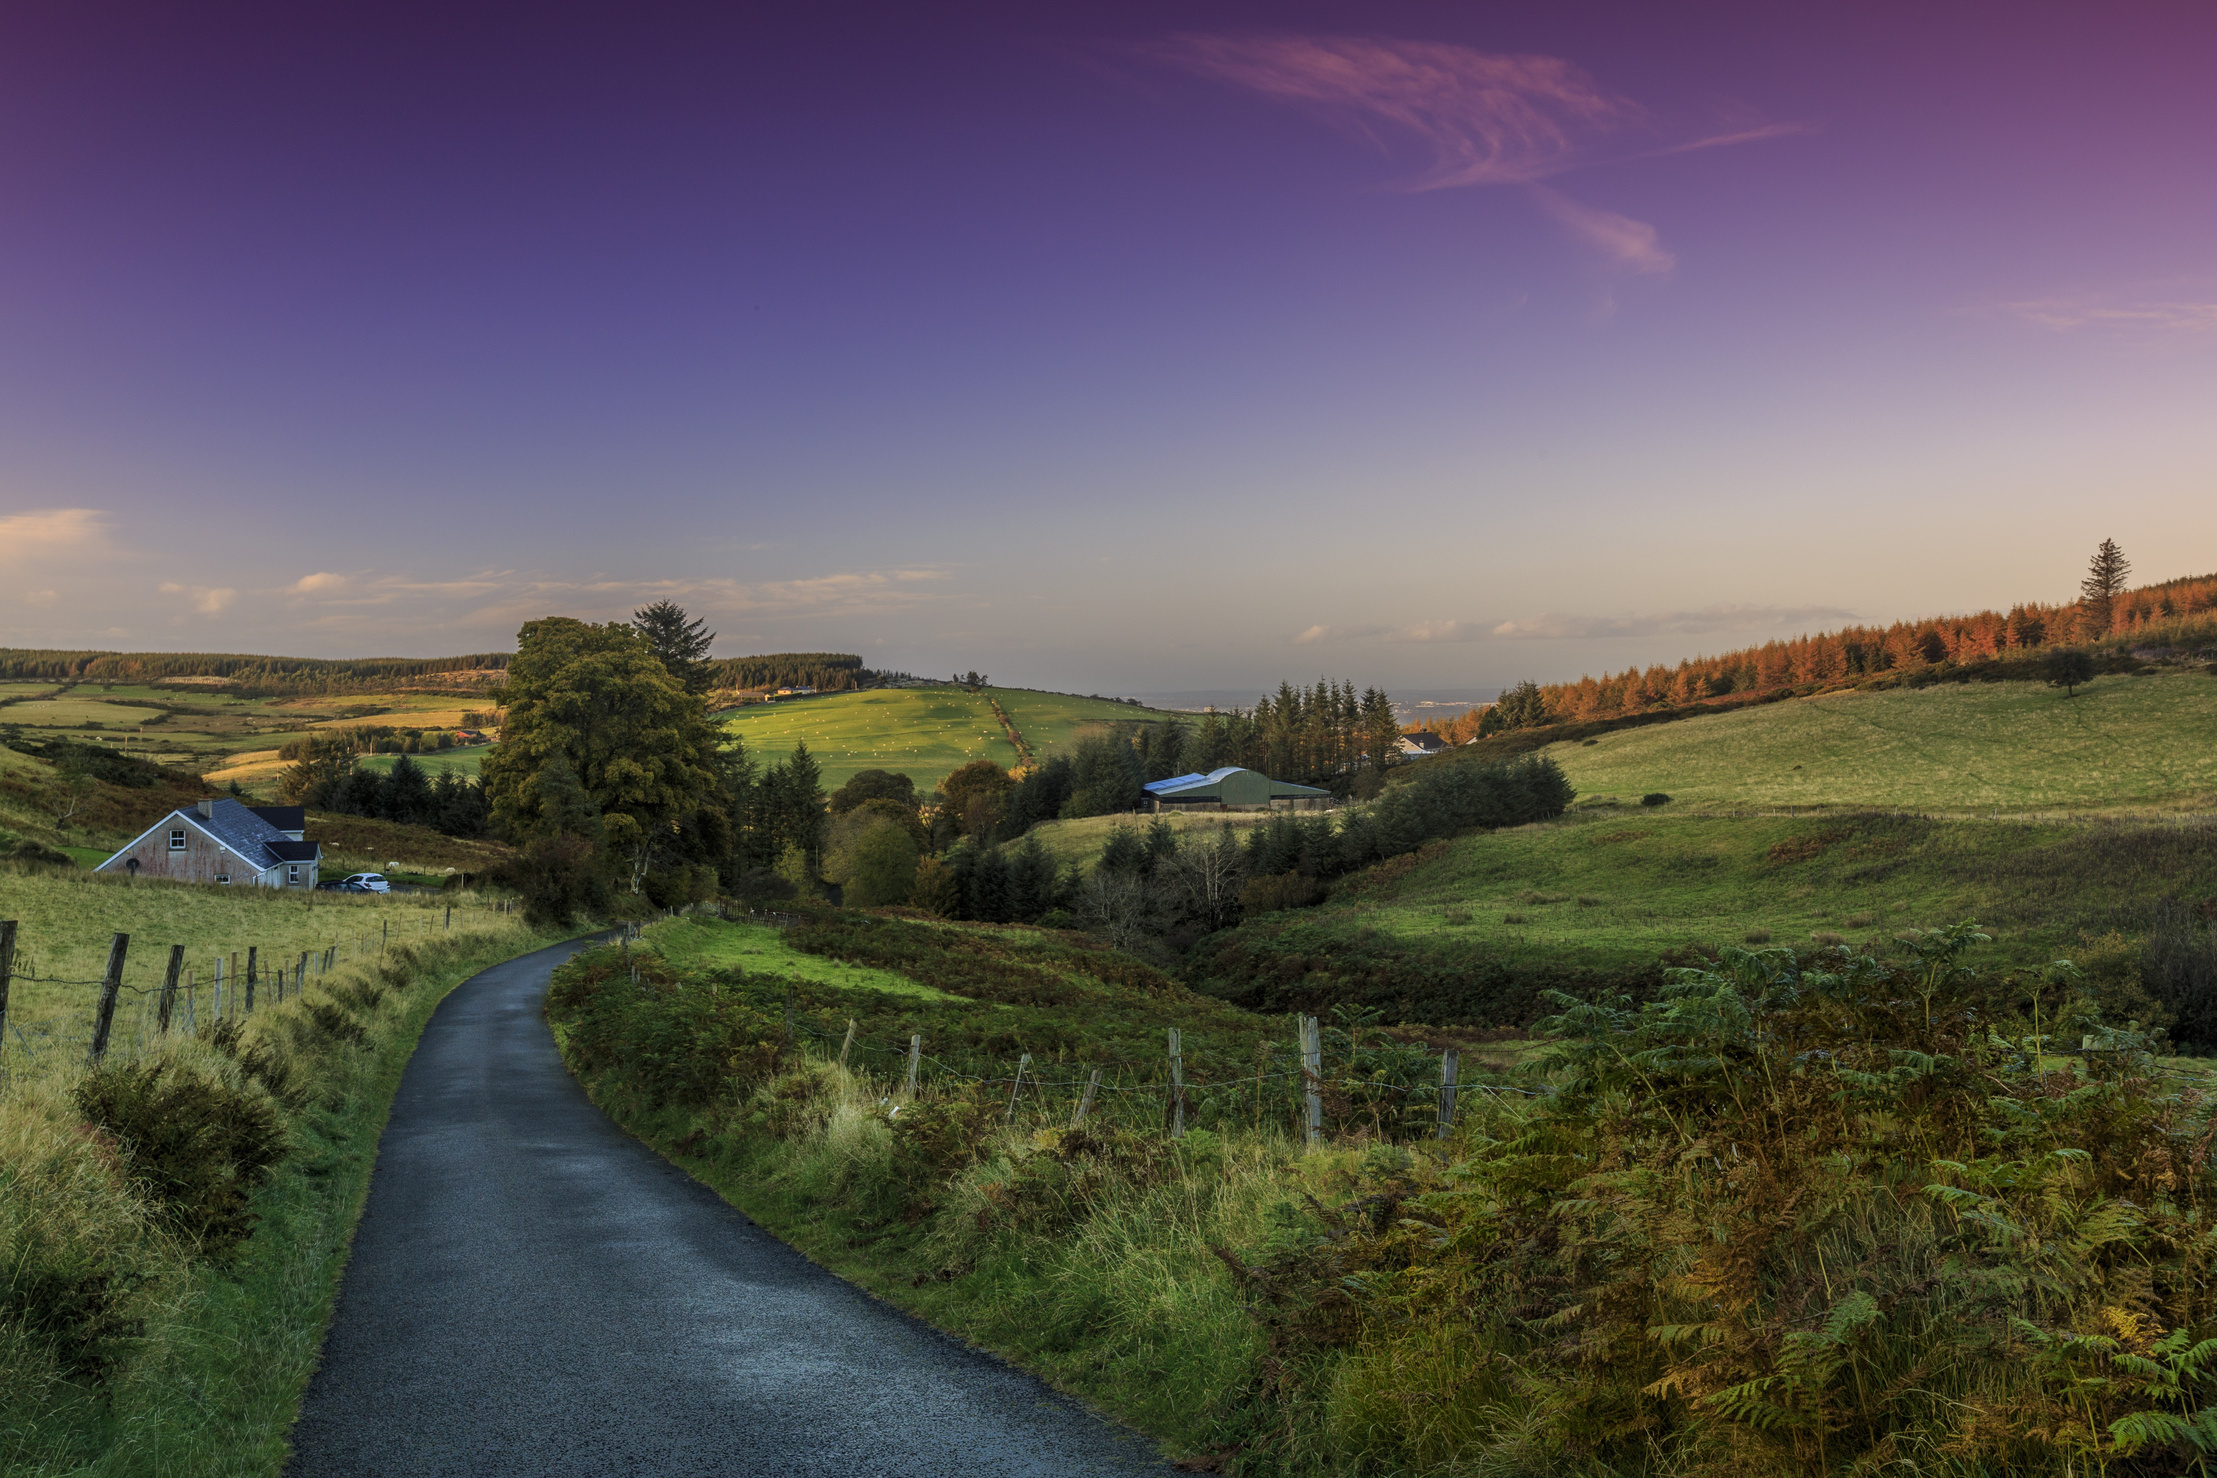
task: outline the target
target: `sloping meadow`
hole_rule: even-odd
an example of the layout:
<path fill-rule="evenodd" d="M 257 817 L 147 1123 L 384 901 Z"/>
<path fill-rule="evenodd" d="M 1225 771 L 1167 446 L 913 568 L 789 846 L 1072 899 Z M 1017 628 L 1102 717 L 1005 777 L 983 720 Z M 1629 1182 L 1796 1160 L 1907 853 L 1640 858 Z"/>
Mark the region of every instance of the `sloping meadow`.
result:
<path fill-rule="evenodd" d="M 1231 1097 L 1229 1063 L 1285 1027 L 1191 998 L 1122 962 L 1081 969 L 1054 938 L 833 915 L 792 933 L 966 998 L 936 1005 L 720 969 L 674 970 L 649 952 L 594 951 L 559 972 L 549 1011 L 573 1068 L 616 1116 L 821 1262 L 1089 1398 L 1219 1471 L 1258 1474 L 2165 1474 L 2192 1471 L 2217 1444 L 2217 1304 L 2210 1293 L 2213 1124 L 2200 1082 L 2173 1076 L 2138 1034 L 2106 1024 L 2071 969 L 1981 973 L 1971 927 L 1921 933 L 1905 958 L 1729 949 L 1705 968 L 1672 971 L 1651 999 L 1557 996 L 1553 1048 L 1518 1082 L 1468 1085 L 1452 1136 L 1438 1141 L 1422 1051 L 1344 1026 L 1325 1047 L 1326 1138 L 1307 1147 L 1268 1078 Z M 1159 1076 L 1142 1081 L 1141 1053 L 1177 1017 L 1222 1108 L 1176 1139 Z M 1121 1052 L 1129 1094 L 1073 1124 L 1086 1068 Z M 1020 1048 L 1056 1066 L 1028 1096 L 1007 1064 Z M 899 1047 L 934 1021 L 931 1051 L 912 1089 Z"/>

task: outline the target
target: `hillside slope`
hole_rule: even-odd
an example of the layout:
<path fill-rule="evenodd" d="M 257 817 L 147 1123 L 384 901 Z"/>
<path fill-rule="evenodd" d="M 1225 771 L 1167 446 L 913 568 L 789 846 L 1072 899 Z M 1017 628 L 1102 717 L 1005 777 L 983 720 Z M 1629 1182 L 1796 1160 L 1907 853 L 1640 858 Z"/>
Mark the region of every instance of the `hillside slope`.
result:
<path fill-rule="evenodd" d="M 1071 744 L 1082 729 L 1105 723 L 1161 720 L 1168 715 L 1112 701 L 1019 689 L 989 688 L 977 693 L 951 685 L 942 687 L 885 689 L 827 695 L 737 709 L 722 716 L 726 725 L 764 764 L 781 759 L 803 740 L 822 769 L 825 787 L 834 789 L 860 770 L 878 768 L 909 774 L 921 792 L 930 789 L 961 765 L 983 757 L 1008 768 L 1020 759 L 988 700 L 997 700 L 1038 757 Z"/>
<path fill-rule="evenodd" d="M 2072 698 L 2042 684 L 2015 682 L 1837 694 L 1785 701 L 1553 744 L 1547 748 L 1586 800 L 1667 792 L 1678 805 L 1720 808 L 1832 807 L 1961 812 L 2208 808 L 2217 796 L 2217 680 L 2196 671 L 2101 677 Z"/>

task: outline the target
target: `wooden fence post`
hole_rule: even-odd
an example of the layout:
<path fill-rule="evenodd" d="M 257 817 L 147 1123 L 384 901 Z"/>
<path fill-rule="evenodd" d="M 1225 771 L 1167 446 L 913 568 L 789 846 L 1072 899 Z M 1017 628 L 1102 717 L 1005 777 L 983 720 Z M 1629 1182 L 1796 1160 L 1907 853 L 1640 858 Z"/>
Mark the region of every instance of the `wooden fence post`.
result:
<path fill-rule="evenodd" d="M 0 921 L 0 1053 L 4 1053 L 8 1002 L 18 922 L 13 920 Z"/>
<path fill-rule="evenodd" d="M 845 1036 L 838 1060 L 841 1068 L 845 1069 L 848 1065 L 849 1055 L 856 1036 L 857 1025 L 854 1019 L 850 1018 L 848 1022 Z"/>
<path fill-rule="evenodd" d="M 166 1036 L 170 1029 L 176 993 L 185 955 L 185 946 L 179 944 L 172 946 L 158 1006 L 158 1031 Z"/>
<path fill-rule="evenodd" d="M 299 957 L 298 967 L 294 977 L 294 994 L 296 998 L 303 988 L 307 977 L 310 956 L 308 951 L 302 951 Z"/>
<path fill-rule="evenodd" d="M 1441 1067 L 1441 1082 L 1438 1106 L 1437 1139 L 1444 1140 L 1449 1137 L 1455 1121 L 1459 1058 L 1455 1049 L 1449 1048 L 1443 1052 Z"/>
<path fill-rule="evenodd" d="M 94 1035 L 90 1051 L 90 1063 L 99 1065 L 107 1049 L 130 937 L 118 931 L 112 937 L 111 948 L 98 1005 Z"/>
<path fill-rule="evenodd" d="M 445 921 L 443 927 L 443 932 L 451 932 L 453 908 L 451 904 L 445 906 Z"/>
<path fill-rule="evenodd" d="M 1322 1119 L 1321 1082 L 1321 1040 L 1318 1018 L 1304 1015 L 1301 1019 L 1301 1036 L 1300 1047 L 1303 1083 L 1305 1143 L 1313 1145 L 1321 1138 Z"/>
<path fill-rule="evenodd" d="M 1094 1102 L 1102 1074 L 1102 1068 L 1096 1067 L 1092 1071 L 1075 1112 L 1072 1122 L 1073 1129 L 1082 1126 Z"/>
<path fill-rule="evenodd" d="M 1182 1138 L 1185 1131 L 1185 1092 L 1182 1068 L 1182 1054 L 1179 1029 L 1168 1028 L 1168 1051 L 1169 1069 L 1172 1087 L 1171 1093 L 1172 1133 L 1174 1138 Z"/>
<path fill-rule="evenodd" d="M 258 947 L 248 947 L 245 980 L 244 1011 L 250 1015 L 254 1009 L 258 969 Z"/>
<path fill-rule="evenodd" d="M 917 1092 L 920 1068 L 921 1034 L 912 1034 L 908 1057 L 904 1092 L 911 1097 Z"/>
<path fill-rule="evenodd" d="M 1013 1118 L 1025 1071 L 1032 1059 L 1028 1053 L 1020 1056 L 1012 1086 L 1011 1096 L 1005 1118 L 1005 1124 L 1013 1125 Z"/>
<path fill-rule="evenodd" d="M 238 991 L 239 963 L 238 951 L 230 951 L 229 968 L 225 978 L 224 1005 L 227 1014 L 236 1015 L 235 1003 Z"/>

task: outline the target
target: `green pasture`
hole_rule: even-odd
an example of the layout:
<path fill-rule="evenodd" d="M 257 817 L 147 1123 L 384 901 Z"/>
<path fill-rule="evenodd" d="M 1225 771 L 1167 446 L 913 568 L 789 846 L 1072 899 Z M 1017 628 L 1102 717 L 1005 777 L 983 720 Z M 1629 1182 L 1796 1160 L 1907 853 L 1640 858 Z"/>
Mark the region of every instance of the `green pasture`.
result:
<path fill-rule="evenodd" d="M 644 931 L 643 940 L 672 965 L 682 969 L 718 967 L 786 977 L 846 989 L 867 990 L 933 1001 L 951 1001 L 957 998 L 893 972 L 793 950 L 786 945 L 783 930 L 770 926 L 700 917 L 677 917 L 652 925 Z"/>
<path fill-rule="evenodd" d="M 440 751 L 422 752 L 407 757 L 433 777 L 454 771 L 466 780 L 478 778 L 483 760 L 495 749 L 491 744 Z M 400 756 L 388 754 L 364 756 L 357 762 L 360 768 L 387 774 Z"/>
<path fill-rule="evenodd" d="M 2085 936 L 2138 928 L 2146 906 L 2166 895 L 2194 901 L 2217 895 L 2217 825 L 2101 820 L 2022 822 L 1854 814 L 1809 818 L 1679 815 L 1633 808 L 1577 812 L 1557 822 L 1458 838 L 1428 858 L 1397 860 L 1337 884 L 1325 905 L 1295 914 L 1266 915 L 1269 928 L 1301 930 L 1327 953 L 1334 938 L 1387 941 L 1428 951 L 1601 967 L 1636 966 L 1678 946 L 1757 943 L 1808 947 L 1823 934 L 1886 953 L 1899 932 L 1977 918 L 1997 940 L 1988 958 L 2011 965 L 2032 965 L 2081 952 Z"/>
<path fill-rule="evenodd" d="M 63 697 L 30 699 L 8 705 L 0 714 L 6 722 L 41 728 L 74 728 L 93 722 L 112 727 L 141 725 L 164 717 L 161 709 L 108 702 L 72 694 Z"/>
<path fill-rule="evenodd" d="M 960 765 L 984 757 L 1007 768 L 1019 760 L 984 695 L 951 686 L 916 689 L 881 689 L 750 705 L 723 715 L 723 722 L 755 758 L 766 764 L 781 759 L 802 741 L 822 768 L 825 787 L 834 789 L 860 770 L 877 768 L 909 774 L 921 792 L 930 790 Z M 1110 701 L 1009 689 L 990 689 L 1039 758 L 1070 744 L 1082 729 L 1106 722 L 1157 719 L 1163 715 Z"/>
<path fill-rule="evenodd" d="M 2217 680 L 2202 672 L 2103 676 L 2071 697 L 2039 683 L 1977 683 L 1800 699 L 1611 733 L 1589 742 L 1556 744 L 1544 751 L 1560 763 L 1585 800 L 1611 796 L 1629 803 L 1650 792 L 1668 793 L 1680 804 L 1710 808 L 1871 807 L 1955 813 L 2039 812 L 2206 806 L 2217 799 Z"/>

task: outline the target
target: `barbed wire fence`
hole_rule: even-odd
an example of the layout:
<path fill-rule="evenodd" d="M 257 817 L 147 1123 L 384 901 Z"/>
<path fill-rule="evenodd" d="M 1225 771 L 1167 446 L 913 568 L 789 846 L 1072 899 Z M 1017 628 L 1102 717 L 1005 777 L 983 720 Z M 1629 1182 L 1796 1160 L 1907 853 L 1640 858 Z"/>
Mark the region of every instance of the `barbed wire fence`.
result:
<path fill-rule="evenodd" d="M 1292 1067 L 1272 1066 L 1284 1043 L 1260 1043 L 1254 1069 L 1221 1074 L 1188 1073 L 1181 1029 L 1167 1026 L 1160 1074 L 1139 1082 L 1120 1081 L 1133 1064 L 1117 1063 L 1112 1082 L 1104 1065 L 1079 1078 L 1050 1077 L 1033 1070 L 1031 1055 L 1020 1053 L 1009 1073 L 978 1072 L 924 1051 L 924 1033 L 912 1033 L 906 1044 L 864 1038 L 852 1017 L 842 1030 L 795 1009 L 790 985 L 783 1006 L 783 1045 L 817 1046 L 843 1069 L 857 1068 L 856 1054 L 879 1059 L 888 1069 L 879 1104 L 895 1117 L 927 1087 L 1008 1088 L 1003 1123 L 1060 1121 L 1067 1105 L 1069 1126 L 1081 1127 L 1114 1104 L 1155 1103 L 1140 1116 L 1181 1139 L 1189 1127 L 1240 1120 L 1260 1128 L 1272 1106 L 1272 1087 L 1288 1089 L 1275 1108 L 1294 1117 L 1297 1137 L 1312 1145 L 1326 1137 L 1327 1107 L 1342 1127 L 1365 1118 L 1381 1130 L 1389 1117 L 1406 1138 L 1429 1108 L 1429 1133 L 1444 1140 L 1455 1126 L 1458 1099 L 1464 1092 L 1525 1098 L 1543 1096 L 1538 1091 L 1495 1082 L 1463 1082 L 1460 1048 L 1438 1051 L 1396 1043 L 1392 1052 L 1373 1050 L 1372 1061 L 1407 1068 L 1419 1057 L 1429 1059 L 1422 1081 L 1393 1081 L 1360 1072 L 1359 1027 L 1335 1031 L 1341 1071 L 1334 1072 L 1325 1062 L 1326 1030 L 1317 1016 L 1298 1017 Z M 632 989 L 644 990 L 651 984 L 628 949 L 641 933 L 635 924 L 624 928 L 617 940 Z M 748 909 L 748 921 L 783 927 L 799 918 Z"/>
<path fill-rule="evenodd" d="M 238 1021 L 287 1000 L 341 965 L 378 960 L 394 946 L 452 934 L 459 911 L 465 931 L 474 913 L 496 918 L 514 910 L 504 902 L 425 909 L 397 929 L 391 917 L 332 934 L 327 943 L 277 952 L 260 945 L 194 953 L 184 944 L 133 949 L 131 933 L 112 933 L 104 969 L 98 977 L 65 976 L 41 967 L 17 920 L 0 920 L 0 1093 L 11 1087 L 19 1068 L 46 1070 L 68 1060 L 96 1066 L 115 1050 L 137 1056 L 163 1035 L 196 1033 L 205 1021 Z M 47 1000 L 27 1033 L 17 986 L 85 990 L 82 1008 L 57 1015 Z"/>

